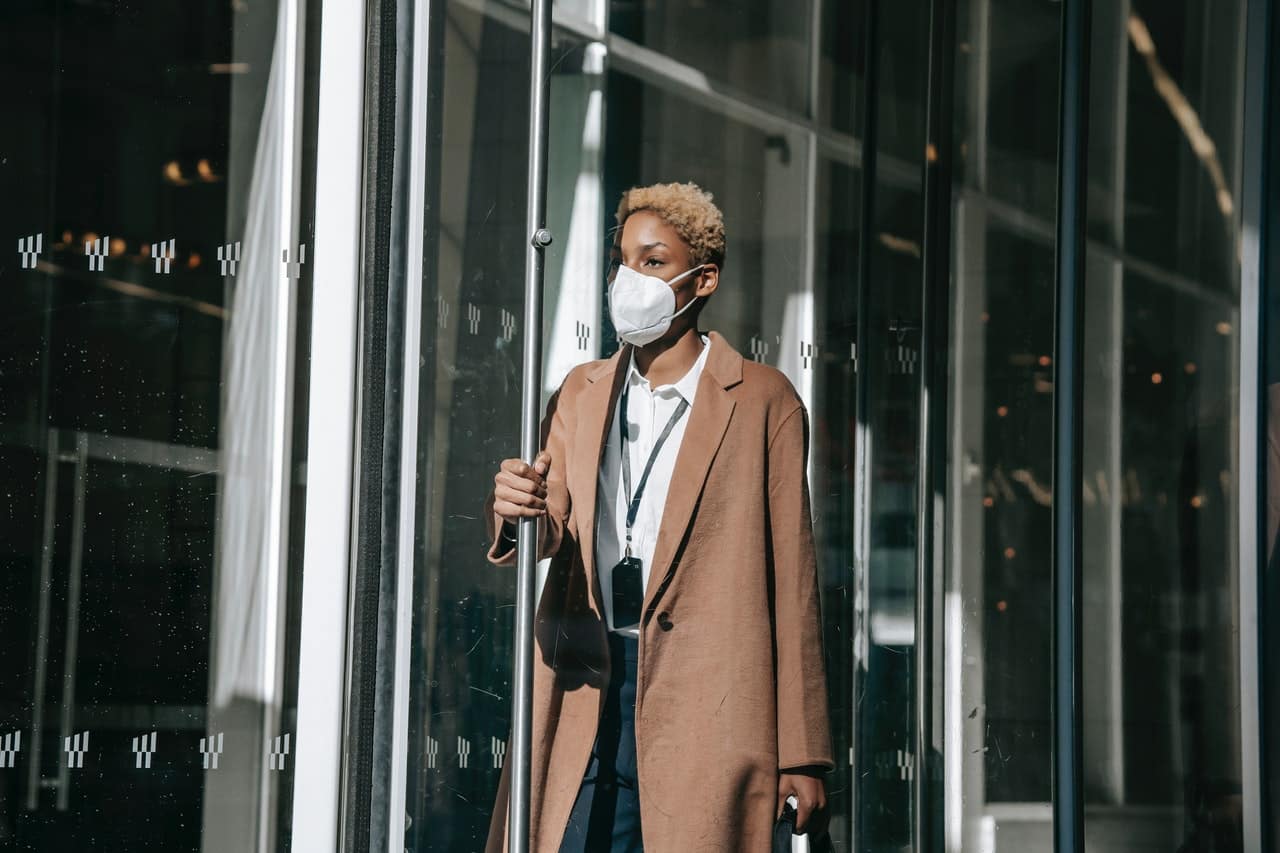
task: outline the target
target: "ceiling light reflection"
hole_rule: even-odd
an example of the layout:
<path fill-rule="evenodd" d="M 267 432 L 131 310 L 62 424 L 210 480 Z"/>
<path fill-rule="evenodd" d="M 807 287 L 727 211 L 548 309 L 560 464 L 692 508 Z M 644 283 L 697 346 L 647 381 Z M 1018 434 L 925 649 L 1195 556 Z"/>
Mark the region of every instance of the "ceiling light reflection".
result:
<path fill-rule="evenodd" d="M 1234 205 L 1217 153 L 1216 146 L 1203 127 L 1198 114 L 1159 60 L 1154 42 L 1144 21 L 1135 13 L 1130 13 L 1128 24 L 1129 37 L 1135 49 L 1145 60 L 1157 92 L 1165 102 L 1186 137 L 1197 157 L 1201 160 L 1213 183 L 1220 212 L 1228 217 L 1233 213 Z"/>

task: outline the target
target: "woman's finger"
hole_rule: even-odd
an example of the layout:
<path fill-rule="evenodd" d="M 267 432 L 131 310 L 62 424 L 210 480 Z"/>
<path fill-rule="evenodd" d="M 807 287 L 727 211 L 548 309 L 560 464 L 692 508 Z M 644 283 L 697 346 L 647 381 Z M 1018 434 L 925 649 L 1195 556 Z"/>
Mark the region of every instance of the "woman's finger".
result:
<path fill-rule="evenodd" d="M 546 490 L 545 485 L 539 481 L 531 480 L 506 471 L 499 471 L 495 478 L 495 484 L 508 487 L 521 492 L 545 496 Z"/>
<path fill-rule="evenodd" d="M 794 832 L 797 834 L 802 834 L 807 831 L 809 819 L 813 812 L 813 804 L 805 799 L 797 796 L 797 817 Z"/>
<path fill-rule="evenodd" d="M 505 485 L 495 487 L 495 503 L 499 501 L 517 505 L 530 507 L 540 510 L 545 509 L 546 503 L 542 497 L 517 489 L 512 488 Z"/>
<path fill-rule="evenodd" d="M 503 460 L 500 466 L 501 470 L 505 471 L 518 477 L 533 480 L 540 483 L 542 482 L 542 475 L 532 466 L 520 459 L 516 458 Z"/>
<path fill-rule="evenodd" d="M 513 520 L 525 517 L 537 517 L 542 516 L 545 512 L 544 510 L 515 504 L 506 502 L 499 502 L 495 501 L 494 508 L 498 515 L 504 518 Z"/>
<path fill-rule="evenodd" d="M 501 482 L 524 491 L 542 494 L 546 493 L 546 485 L 544 480 L 526 477 L 506 471 L 499 471 L 495 478 L 495 482 Z"/>

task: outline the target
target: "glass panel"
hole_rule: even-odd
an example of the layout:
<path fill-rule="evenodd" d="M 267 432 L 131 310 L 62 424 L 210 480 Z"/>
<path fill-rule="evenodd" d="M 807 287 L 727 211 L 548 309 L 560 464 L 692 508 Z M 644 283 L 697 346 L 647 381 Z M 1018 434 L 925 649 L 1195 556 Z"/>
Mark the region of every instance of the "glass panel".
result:
<path fill-rule="evenodd" d="M 305 300 L 310 278 L 304 255 L 308 125 L 313 89 L 299 86 L 300 9 L 286 3 L 232 4 L 212 0 L 156 9 L 79 4 L 54 10 L 31 4 L 7 14 L 0 41 L 0 111 L 10 119 L 0 126 L 0 226 L 9 254 L 0 269 L 5 304 L 0 341 L 0 471 L 8 498 L 0 526 L 0 639 L 7 658 L 0 683 L 0 845 L 10 849 L 145 849 L 161 839 L 208 851 L 287 849 L 293 763 L 294 681 L 304 449 L 298 440 L 308 395 L 293 367 L 307 364 Z"/>
<path fill-rule="evenodd" d="M 866 291 L 865 340 L 858 340 L 860 380 L 867 383 L 867 405 L 859 423 L 868 439 L 865 493 L 868 530 L 867 564 L 857 579 L 859 668 L 855 690 L 854 778 L 856 782 L 855 847 L 859 852 L 910 849 L 914 836 L 915 725 L 917 550 L 921 542 L 918 511 L 922 293 L 922 235 L 924 212 L 921 184 L 924 164 L 928 54 L 928 3 L 877 6 L 874 38 L 877 87 L 871 94 L 875 126 L 867 130 L 867 145 L 874 145 L 876 160 L 866 251 L 870 253 L 868 278 L 859 283 Z"/>
<path fill-rule="evenodd" d="M 1083 405 L 1091 426 L 1084 446 L 1087 640 L 1085 664 L 1087 837 L 1090 850 L 1152 849 L 1242 850 L 1239 653 L 1239 569 L 1236 550 L 1239 284 L 1237 203 L 1243 74 L 1243 2 L 1226 2 L 1210 10 L 1140 1 L 1099 11 L 1094 16 L 1090 159 L 1102 180 L 1090 184 L 1090 247 L 1086 327 L 1093 330 L 1095 347 L 1087 351 Z"/>
<path fill-rule="evenodd" d="M 948 563 L 941 617 L 945 627 L 944 788 L 946 849 L 1032 852 L 1051 850 L 1051 505 L 1054 309 L 1054 251 L 1060 6 L 1001 0 L 961 0 L 957 10 L 953 155 L 951 375 L 949 394 L 947 523 Z"/>
<path fill-rule="evenodd" d="M 591 34 L 597 37 L 603 35 L 603 16 L 607 8 L 607 0 L 553 0 L 553 13 L 558 22 L 562 16 L 567 16 L 575 23 L 588 24 L 592 27 Z M 521 4 L 526 7 L 530 4 L 526 0 Z"/>
<path fill-rule="evenodd" d="M 812 0 L 735 0 L 730 4 L 700 3 L 640 3 L 627 0 L 611 0 L 609 15 L 610 31 L 705 74 L 716 83 L 727 84 L 741 96 L 770 102 L 777 111 L 802 116 L 809 114 L 811 66 L 810 23 Z"/>
<path fill-rule="evenodd" d="M 1054 7 L 993 0 L 989 4 L 971 3 L 965 11 L 970 19 L 966 31 L 960 32 L 959 61 L 970 68 L 970 73 L 986 75 L 986 88 L 982 97 L 967 92 L 957 98 L 971 112 L 967 120 L 972 123 L 960 139 L 961 149 L 957 163 L 977 172 L 970 179 L 980 183 L 991 197 L 1042 223 L 1052 223 L 1056 218 L 1058 115 L 1060 13 Z"/>
<path fill-rule="evenodd" d="M 815 235 L 815 323 L 821 356 L 816 361 L 811 408 L 811 486 L 815 532 L 818 548 L 831 720 L 836 771 L 826 779 L 830 815 L 830 834 L 837 850 L 849 850 L 854 833 L 853 812 L 854 775 L 851 760 L 857 707 L 854 693 L 862 656 L 858 647 L 854 539 L 857 458 L 856 419 L 858 276 L 862 247 L 861 210 L 862 171 L 848 163 L 819 160 L 817 176 L 817 227 Z"/>
<path fill-rule="evenodd" d="M 723 102 L 695 103 L 623 74 L 610 75 L 609 100 L 638 107 L 611 113 L 606 199 L 632 184 L 671 179 L 692 180 L 713 191 L 723 209 L 731 245 L 723 287 L 704 315 L 705 326 L 723 331 L 740 349 L 783 369 L 808 401 L 813 429 L 812 481 L 816 531 L 822 550 L 823 608 L 838 772 L 828 778 L 833 838 L 840 849 L 881 850 L 911 844 L 913 680 L 916 530 L 915 497 L 919 399 L 920 242 L 926 33 L 923 12 L 886 12 L 880 53 L 883 75 L 893 82 L 882 93 L 878 118 L 885 130 L 877 143 L 883 166 L 876 188 L 872 246 L 861 246 L 861 176 L 851 162 L 820 160 L 815 165 L 815 198 L 805 197 L 803 137 L 758 130 Z M 873 438 L 870 463 L 871 549 L 869 568 L 863 577 L 854 572 L 855 368 L 868 378 L 871 400 L 865 428 Z M 858 343 L 867 361 L 857 362 L 858 259 L 863 250 L 872 251 L 872 280 L 888 284 L 870 290 L 870 340 Z M 814 280 L 795 276 L 793 257 L 802 257 L 809 239 L 797 214 L 809 204 L 816 213 Z M 702 130 L 694 140 L 682 130 L 690 126 Z"/>
<path fill-rule="evenodd" d="M 440 68 L 432 77 L 424 270 L 423 362 L 419 416 L 419 519 L 411 688 L 406 847 L 412 851 L 478 848 L 486 837 L 509 729 L 513 574 L 484 562 L 481 508 L 498 462 L 517 449 L 524 248 L 523 199 L 510 188 L 524 186 L 527 38 L 523 18 L 453 2 L 430 24 Z M 853 150 L 813 163 L 804 133 L 761 129 L 742 119 L 743 109 L 716 97 L 693 101 L 619 71 L 603 75 L 603 48 L 566 41 L 553 49 L 549 219 L 556 238 L 546 267 L 544 393 L 553 390 L 573 364 L 617 350 L 604 306 L 602 249 L 618 194 L 631 185 L 663 179 L 695 180 L 715 193 L 732 235 L 726 282 L 705 320 L 749 356 L 782 367 L 811 405 L 815 507 L 821 558 L 839 774 L 829 779 L 833 830 L 843 850 L 852 829 L 850 755 L 852 728 L 852 452 L 860 185 Z"/>
<path fill-rule="evenodd" d="M 867 3 L 863 0 L 821 4 L 820 56 L 816 95 L 817 105 L 816 119 L 824 125 L 846 133 L 860 132 L 865 109 L 866 33 Z"/>
<path fill-rule="evenodd" d="M 515 571 L 487 563 L 483 506 L 500 460 L 519 454 L 524 267 L 527 242 L 524 193 L 527 165 L 529 36 L 527 14 L 504 10 L 490 18 L 464 2 L 447 2 L 429 23 L 434 72 L 430 75 L 424 235 L 421 368 L 419 372 L 417 519 L 411 661 L 405 847 L 409 852 L 483 849 L 510 731 Z M 600 48 L 557 34 L 552 50 L 549 226 L 556 238 L 548 255 L 544 296 L 547 386 L 554 389 L 571 366 L 594 356 L 599 346 L 597 279 L 600 273 L 598 161 L 601 127 Z"/>

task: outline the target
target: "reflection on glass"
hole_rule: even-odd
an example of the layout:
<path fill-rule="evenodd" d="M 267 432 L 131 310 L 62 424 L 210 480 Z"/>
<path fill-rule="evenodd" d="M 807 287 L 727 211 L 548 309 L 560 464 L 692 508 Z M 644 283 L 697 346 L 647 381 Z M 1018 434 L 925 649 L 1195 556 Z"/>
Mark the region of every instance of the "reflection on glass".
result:
<path fill-rule="evenodd" d="M 1086 321 L 1104 345 L 1087 357 L 1084 410 L 1099 412 L 1084 446 L 1085 500 L 1100 508 L 1086 515 L 1086 598 L 1100 655 L 1085 655 L 1087 827 L 1093 849 L 1147 845 L 1180 850 L 1242 850 L 1239 695 L 1239 568 L 1235 549 L 1238 326 L 1237 208 L 1238 174 L 1243 4 L 1218 5 L 1209 17 L 1151 2 L 1136 2 L 1095 15 L 1093 91 L 1106 93 L 1092 106 L 1090 158 L 1099 162 L 1106 179 L 1090 187 L 1091 248 Z"/>
<path fill-rule="evenodd" d="M 707 75 L 716 84 L 726 84 L 742 96 L 769 101 L 778 109 L 796 115 L 808 114 L 811 72 L 810 65 L 811 0 L 735 0 L 731 3 L 642 3 L 629 0 L 610 0 L 609 25 L 612 32 Z"/>
<path fill-rule="evenodd" d="M 833 746 L 836 768 L 826 782 L 831 821 L 830 833 L 837 849 L 848 850 L 853 827 L 852 738 L 857 711 L 854 701 L 855 680 L 860 667 L 856 636 L 855 609 L 858 591 L 854 579 L 853 525 L 855 517 L 856 421 L 858 262 L 862 250 L 860 222 L 861 172 L 848 164 L 823 160 L 818 165 L 817 229 L 815 235 L 815 331 L 822 355 L 816 362 L 811 409 L 811 484 L 815 537 L 818 553 Z"/>
<path fill-rule="evenodd" d="M 954 94 L 951 341 L 948 433 L 947 568 L 941 618 L 945 633 L 944 768 L 945 819 L 940 834 L 948 850 L 1051 851 L 1051 504 L 1054 308 L 1054 250 L 1060 7 L 998 0 L 962 0 L 957 9 Z"/>
<path fill-rule="evenodd" d="M 855 782 L 854 840 L 857 851 L 906 850 L 913 844 L 915 815 L 914 783 L 918 770 L 930 757 L 916 755 L 916 678 L 925 675 L 916 671 L 917 548 L 924 547 L 917 509 L 920 455 L 921 323 L 924 311 L 921 260 L 924 213 L 921 182 L 924 165 L 928 54 L 927 5 L 877 7 L 873 56 L 877 87 L 869 96 L 873 112 L 864 145 L 875 150 L 876 163 L 865 225 L 869 258 L 863 287 L 865 340 L 858 340 L 860 381 L 866 383 L 866 405 L 858 425 L 865 435 L 867 560 L 856 575 L 855 701 L 853 778 Z"/>
<path fill-rule="evenodd" d="M 867 3 L 863 0 L 848 2 L 820 4 L 821 16 L 819 70 L 813 95 L 816 102 L 815 118 L 823 125 L 845 133 L 858 133 L 865 110 L 866 30 Z"/>
<path fill-rule="evenodd" d="M 0 346 L 0 475 L 9 487 L 8 511 L 0 527 L 0 638 L 8 664 L 0 675 L 0 740 L 8 747 L 0 787 L 0 844 L 15 849 L 138 850 L 165 838 L 206 851 L 286 848 L 292 771 L 298 575 L 292 536 L 302 509 L 293 411 L 307 399 L 293 366 L 307 357 L 295 334 L 298 300 L 308 286 L 302 257 L 299 126 L 305 114 L 294 63 L 302 40 L 291 5 L 202 2 L 158 15 L 112 7 L 12 11 L 2 28 L 3 108 L 0 222 L 9 254 L 0 269 L 6 304 Z"/>
<path fill-rule="evenodd" d="M 427 223 L 424 231 L 423 338 L 419 417 L 421 450 L 419 516 L 410 715 L 406 848 L 412 851 L 482 849 L 509 724 L 513 574 L 483 570 L 482 525 L 456 523 L 461 519 L 477 519 L 489 485 L 483 476 L 518 443 L 519 384 L 526 158 L 528 35 L 449 2 L 442 10 L 440 70 L 433 81 Z"/>
<path fill-rule="evenodd" d="M 1236 326 L 1238 322 L 1231 187 L 1240 118 L 1237 98 L 1200 98 L 1207 91 L 1238 91 L 1239 14 L 1193 20 L 1180 10 L 1141 3 L 1102 10 L 1093 20 L 1084 410 L 1084 747 L 1088 849 L 1240 850 L 1240 792 L 1237 631 L 1238 575 L 1233 553 Z M 1022 850 L 1051 850 L 1050 513 L 1056 104 L 1057 96 L 1057 12 L 1053 9 L 977 0 L 961 5 L 956 106 L 965 123 L 957 137 L 953 327 L 951 575 L 947 593 L 952 693 L 948 700 L 948 837 L 967 845 Z"/>

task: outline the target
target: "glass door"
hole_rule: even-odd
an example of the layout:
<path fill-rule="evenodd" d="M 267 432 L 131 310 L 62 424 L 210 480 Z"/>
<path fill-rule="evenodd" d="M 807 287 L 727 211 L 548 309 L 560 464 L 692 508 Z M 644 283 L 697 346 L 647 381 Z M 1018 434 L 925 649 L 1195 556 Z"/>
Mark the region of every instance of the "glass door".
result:
<path fill-rule="evenodd" d="M 294 411 L 306 411 L 307 314 L 310 253 L 303 148 L 307 115 L 300 66 L 305 39 L 304 3 L 20 4 L 3 12 L 0 109 L 0 224 L 5 254 L 0 266 L 0 478 L 6 489 L 0 521 L 0 637 L 6 662 L 0 679 L 0 845 L 7 849 L 177 850 L 232 851 L 288 849 L 293 771 L 299 745 L 294 739 L 305 441 Z"/>
<path fill-rule="evenodd" d="M 837 768 L 827 779 L 833 840 L 839 850 L 901 850 L 914 844 L 923 757 L 915 747 L 921 678 L 917 637 L 919 561 L 928 539 L 920 528 L 921 423 L 925 132 L 930 5 L 739 2 L 731 11 L 672 6 L 660 13 L 630 3 L 600 3 L 557 6 L 551 101 L 549 212 L 553 234 L 544 302 L 544 399 L 572 366 L 617 350 L 604 302 L 605 253 L 615 201 L 631 185 L 670 180 L 694 181 L 713 193 L 725 216 L 730 249 L 721 288 L 702 319 L 748 358 L 781 368 L 805 400 L 812 420 L 810 469 Z M 499 460 L 517 452 L 521 328 L 528 13 L 517 6 L 452 1 L 432 8 L 423 33 L 432 56 L 425 103 L 420 317 L 416 402 L 405 422 L 416 465 L 411 624 L 404 625 L 412 660 L 406 683 L 405 845 L 410 851 L 480 849 L 487 835 L 509 731 L 513 575 L 484 561 L 484 498 Z"/>
<path fill-rule="evenodd" d="M 190 651 L 208 645 L 211 565 L 208 532 L 197 520 L 216 503 L 216 455 L 200 448 L 53 428 L 47 431 L 43 471 L 22 470 L 36 455 L 20 447 L 5 448 L 14 470 L 43 486 L 43 499 L 31 502 L 35 524 L 22 528 L 28 551 L 11 577 L 29 579 L 32 606 L 25 626 L 34 652 L 25 688 L 30 698 L 28 724 L 15 730 L 15 758 L 22 756 L 14 838 L 38 839 L 36 847 L 73 846 L 80 837 L 144 847 L 152 836 L 142 803 L 172 797 L 177 819 L 199 820 L 203 762 L 173 760 L 183 753 L 218 755 L 203 742 L 208 665 Z M 120 824 L 99 824 L 95 812 L 121 815 Z"/>

